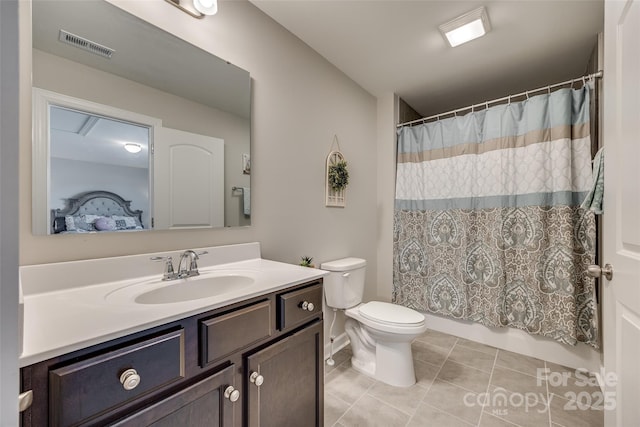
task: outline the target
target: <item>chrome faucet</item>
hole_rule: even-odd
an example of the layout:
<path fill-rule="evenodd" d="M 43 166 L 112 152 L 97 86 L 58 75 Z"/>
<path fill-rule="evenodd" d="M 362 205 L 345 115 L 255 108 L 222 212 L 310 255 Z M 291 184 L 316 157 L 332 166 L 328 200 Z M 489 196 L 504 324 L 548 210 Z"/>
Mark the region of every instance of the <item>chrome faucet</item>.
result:
<path fill-rule="evenodd" d="M 154 261 L 166 261 L 165 264 L 162 281 L 174 280 L 178 277 L 174 270 L 171 256 L 162 257 L 164 256 L 160 256 L 158 257 L 151 257 L 150 259 Z"/>
<path fill-rule="evenodd" d="M 179 260 L 177 278 L 185 278 L 189 277 L 198 276 L 199 274 L 197 262 L 199 255 L 209 253 L 205 251 L 197 253 L 192 250 L 186 250 L 181 256 Z M 183 261 L 185 262 L 183 267 Z"/>
<path fill-rule="evenodd" d="M 178 266 L 178 272 L 174 270 L 173 264 L 171 256 L 166 256 L 152 257 L 151 260 L 156 261 L 166 261 L 162 280 L 166 281 L 191 277 L 199 275 L 197 260 L 199 259 L 199 255 L 203 255 L 209 253 L 206 251 L 199 252 L 197 253 L 192 250 L 186 250 L 181 254 Z M 183 261 L 185 262 L 183 266 Z"/>

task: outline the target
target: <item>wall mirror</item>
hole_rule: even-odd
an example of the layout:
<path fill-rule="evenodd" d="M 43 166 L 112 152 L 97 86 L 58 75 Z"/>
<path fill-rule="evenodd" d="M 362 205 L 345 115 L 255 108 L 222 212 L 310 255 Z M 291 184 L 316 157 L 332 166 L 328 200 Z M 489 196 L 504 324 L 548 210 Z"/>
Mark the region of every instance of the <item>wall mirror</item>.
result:
<path fill-rule="evenodd" d="M 32 8 L 33 47 L 33 234 L 47 234 L 245 226 L 250 224 L 250 112 L 251 82 L 249 73 L 156 27 L 102 0 L 76 2 L 52 0 L 34 0 Z"/>

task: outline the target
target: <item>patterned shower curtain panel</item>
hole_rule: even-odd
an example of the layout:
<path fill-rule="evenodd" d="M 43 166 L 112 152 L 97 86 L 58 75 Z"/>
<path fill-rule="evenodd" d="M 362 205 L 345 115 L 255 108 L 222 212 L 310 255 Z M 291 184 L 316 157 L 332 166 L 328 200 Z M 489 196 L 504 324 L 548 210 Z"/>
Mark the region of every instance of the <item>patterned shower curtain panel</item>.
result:
<path fill-rule="evenodd" d="M 598 347 L 598 323 L 593 279 L 586 274 L 586 267 L 595 262 L 595 221 L 593 213 L 579 208 L 591 184 L 591 150 L 589 114 L 589 89 L 565 89 L 454 118 L 399 129 L 394 231 L 393 302 L 416 309 L 454 318 L 475 321 L 491 327 L 512 327 L 574 345 L 579 341 Z"/>

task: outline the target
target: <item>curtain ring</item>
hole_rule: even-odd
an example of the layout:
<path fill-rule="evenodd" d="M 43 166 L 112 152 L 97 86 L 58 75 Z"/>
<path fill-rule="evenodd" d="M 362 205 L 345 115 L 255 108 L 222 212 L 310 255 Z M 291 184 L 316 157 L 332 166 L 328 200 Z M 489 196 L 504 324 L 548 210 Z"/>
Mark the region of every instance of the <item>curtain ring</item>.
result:
<path fill-rule="evenodd" d="M 547 90 L 549 95 L 551 94 L 551 87 L 549 86 L 547 86 Z"/>
<path fill-rule="evenodd" d="M 586 87 L 587 83 L 586 80 L 586 76 L 584 76 L 582 77 L 583 87 Z"/>
<path fill-rule="evenodd" d="M 525 92 L 526 98 L 528 101 L 530 99 L 528 91 Z"/>
<path fill-rule="evenodd" d="M 489 103 L 487 100 L 485 103 L 486 110 L 490 109 L 489 108 Z"/>
<path fill-rule="evenodd" d="M 474 113 L 474 109 L 475 105 L 472 105 L 471 108 L 471 113 Z"/>
<path fill-rule="evenodd" d="M 508 105 L 512 104 L 511 103 L 511 95 L 509 95 L 508 98 Z"/>

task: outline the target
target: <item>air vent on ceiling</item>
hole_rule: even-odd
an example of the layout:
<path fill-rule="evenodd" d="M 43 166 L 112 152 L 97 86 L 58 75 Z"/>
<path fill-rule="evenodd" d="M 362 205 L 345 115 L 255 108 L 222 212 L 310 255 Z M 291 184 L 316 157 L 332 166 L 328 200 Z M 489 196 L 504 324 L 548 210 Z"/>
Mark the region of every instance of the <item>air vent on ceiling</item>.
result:
<path fill-rule="evenodd" d="M 107 58 L 111 58 L 115 50 L 110 48 L 91 41 L 87 39 L 73 34 L 61 29 L 59 33 L 59 40 L 63 42 L 98 55 Z"/>

